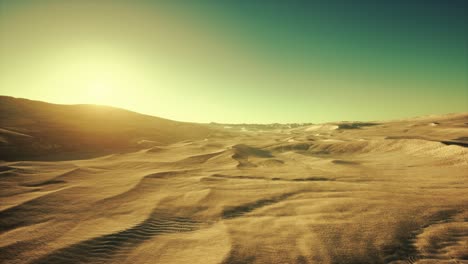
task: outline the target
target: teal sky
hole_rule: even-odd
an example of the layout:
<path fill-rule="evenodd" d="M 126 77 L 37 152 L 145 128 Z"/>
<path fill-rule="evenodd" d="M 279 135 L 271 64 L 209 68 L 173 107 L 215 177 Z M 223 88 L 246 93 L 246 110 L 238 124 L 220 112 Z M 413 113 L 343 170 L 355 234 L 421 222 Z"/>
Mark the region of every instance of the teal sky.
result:
<path fill-rule="evenodd" d="M 455 112 L 468 112 L 468 2 L 459 0 L 443 1 L 428 0 L 362 1 L 254 1 L 194 1 L 190 4 L 172 1 L 90 1 L 26 0 L 12 1 L 0 0 L 0 94 L 66 104 L 89 103 L 112 105 L 143 113 L 182 121 L 239 123 L 304 122 L 320 122 L 346 120 L 377 120 Z"/>

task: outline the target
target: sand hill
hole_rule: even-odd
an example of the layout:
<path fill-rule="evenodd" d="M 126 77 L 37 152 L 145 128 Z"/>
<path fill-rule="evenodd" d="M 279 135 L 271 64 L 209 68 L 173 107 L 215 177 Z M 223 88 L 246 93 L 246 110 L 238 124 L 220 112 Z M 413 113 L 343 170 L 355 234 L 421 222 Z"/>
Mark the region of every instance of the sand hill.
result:
<path fill-rule="evenodd" d="M 0 163 L 0 263 L 227 263 L 341 263 L 345 264 L 368 263 L 468 263 L 468 153 L 466 146 L 468 135 L 468 113 L 402 120 L 365 123 L 349 122 L 287 127 L 277 126 L 270 128 L 235 130 L 226 128 L 230 134 L 205 135 L 209 128 L 150 117 L 116 109 L 87 106 L 60 106 L 22 100 L 3 98 L 2 109 L 2 144 L 14 145 L 17 139 L 31 140 L 45 134 L 52 133 L 48 140 L 65 144 L 75 137 L 86 146 L 96 143 L 112 146 L 133 139 L 155 140 L 166 143 L 89 159 L 58 161 L 13 161 Z M 2 148 L 2 156 L 10 155 L 7 148 Z M 104 116 L 109 117 L 106 124 L 99 124 Z M 59 119 L 47 121 L 49 115 Z M 180 127 L 192 128 L 179 132 Z M 137 127 L 147 131 L 130 130 Z"/>
<path fill-rule="evenodd" d="M 4 96 L 0 96 L 0 159 L 12 160 L 23 159 L 69 159 L 75 157 L 95 156 L 122 151 L 134 150 L 146 146 L 165 144 L 188 139 L 202 139 L 209 135 L 212 131 L 204 125 L 180 122 L 159 118 L 112 107 L 92 105 L 61 105 Z"/>

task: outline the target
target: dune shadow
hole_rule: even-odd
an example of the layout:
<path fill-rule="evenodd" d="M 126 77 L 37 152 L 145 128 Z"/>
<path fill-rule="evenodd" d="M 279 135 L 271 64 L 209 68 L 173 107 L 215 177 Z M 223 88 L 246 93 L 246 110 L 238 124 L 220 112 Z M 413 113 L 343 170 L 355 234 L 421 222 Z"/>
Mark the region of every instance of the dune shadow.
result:
<path fill-rule="evenodd" d="M 338 129 L 360 129 L 364 127 L 366 127 L 380 125 L 379 123 L 361 122 L 355 122 L 351 123 L 343 123 L 338 125 Z"/>
<path fill-rule="evenodd" d="M 442 143 L 446 145 L 454 145 L 466 148 L 468 147 L 468 142 L 454 141 L 439 141 Z"/>
<path fill-rule="evenodd" d="M 425 229 L 433 225 L 443 223 L 451 222 L 457 213 L 460 213 L 456 210 L 445 210 L 437 213 L 431 217 L 428 222 L 421 226 L 408 232 L 404 232 L 405 228 L 400 229 L 399 233 L 397 235 L 397 240 L 395 244 L 389 247 L 384 248 L 384 252 L 386 256 L 384 259 L 384 263 L 401 263 L 398 261 L 403 261 L 406 263 L 415 263 L 422 258 L 415 244 L 418 235 L 424 232 Z"/>
<path fill-rule="evenodd" d="M 346 165 L 357 165 L 361 164 L 359 162 L 344 160 L 334 160 L 331 162 L 335 164 Z"/>
<path fill-rule="evenodd" d="M 58 184 L 62 184 L 66 183 L 66 182 L 62 180 L 58 180 L 52 179 L 51 180 L 47 180 L 42 182 L 36 183 L 27 184 L 23 184 L 23 186 L 30 187 L 39 187 L 49 185 Z"/>
<path fill-rule="evenodd" d="M 173 217 L 157 212 L 153 212 L 145 221 L 131 228 L 118 232 L 90 239 L 55 251 L 33 262 L 37 264 L 61 263 L 65 264 L 74 263 L 103 263 L 113 258 L 124 257 L 131 249 L 148 240 L 156 236 L 167 234 L 192 231 L 198 228 L 200 223 L 189 218 L 181 217 Z"/>
<path fill-rule="evenodd" d="M 291 180 L 294 181 L 333 181 L 333 179 L 331 179 L 323 177 L 309 177 L 305 178 L 298 178 Z"/>
<path fill-rule="evenodd" d="M 240 217 L 257 209 L 280 202 L 298 193 L 295 192 L 293 193 L 287 193 L 274 197 L 265 199 L 261 199 L 253 202 L 241 205 L 240 206 L 230 207 L 226 209 L 222 212 L 222 218 L 225 219 L 230 219 Z"/>

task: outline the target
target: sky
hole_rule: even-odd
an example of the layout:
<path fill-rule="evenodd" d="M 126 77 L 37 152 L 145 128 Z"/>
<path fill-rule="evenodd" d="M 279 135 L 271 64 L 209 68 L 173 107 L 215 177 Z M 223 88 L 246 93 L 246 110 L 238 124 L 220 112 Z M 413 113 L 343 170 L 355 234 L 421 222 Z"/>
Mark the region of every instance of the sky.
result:
<path fill-rule="evenodd" d="M 180 121 L 235 123 L 266 123 L 321 122 L 348 120 L 379 120 L 468 111 L 468 2 L 464 0 L 395 0 L 391 1 L 365 0 L 348 1 L 341 0 L 280 1 L 276 0 L 197 1 L 41 0 L 0 0 L 0 94 L 63 104 L 104 104 Z"/>

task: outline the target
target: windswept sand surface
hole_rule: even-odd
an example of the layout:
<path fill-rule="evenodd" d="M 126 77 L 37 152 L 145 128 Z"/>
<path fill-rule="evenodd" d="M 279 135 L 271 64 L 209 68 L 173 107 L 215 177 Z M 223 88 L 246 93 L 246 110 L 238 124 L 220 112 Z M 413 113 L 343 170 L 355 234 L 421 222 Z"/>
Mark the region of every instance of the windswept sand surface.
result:
<path fill-rule="evenodd" d="M 468 115 L 462 114 L 377 123 L 341 123 L 268 130 L 231 129 L 227 135 L 148 148 L 131 153 L 111 155 L 87 160 L 44 162 L 3 162 L 0 169 L 0 263 L 215 263 L 468 263 Z"/>

